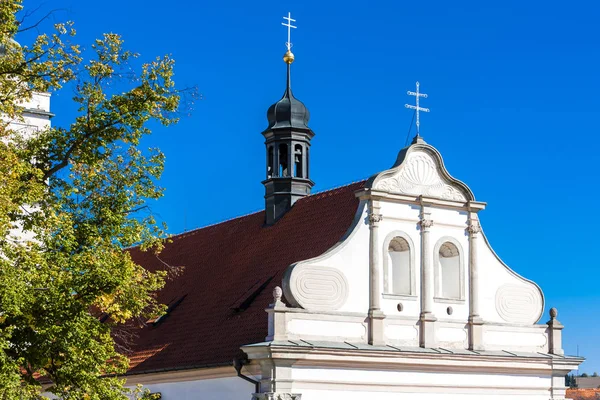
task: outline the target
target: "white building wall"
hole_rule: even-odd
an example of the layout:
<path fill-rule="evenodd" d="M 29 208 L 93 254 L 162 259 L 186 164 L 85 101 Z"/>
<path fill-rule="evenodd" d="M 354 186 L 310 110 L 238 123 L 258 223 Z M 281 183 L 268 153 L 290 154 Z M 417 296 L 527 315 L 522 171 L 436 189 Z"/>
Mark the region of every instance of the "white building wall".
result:
<path fill-rule="evenodd" d="M 161 392 L 161 400 L 250 400 L 251 396 L 255 391 L 254 385 L 236 376 L 237 377 L 230 377 L 200 380 L 161 383 L 153 384 L 145 384 L 144 387 L 155 393 Z"/>
<path fill-rule="evenodd" d="M 10 128 L 20 133 L 25 137 L 29 137 L 37 131 L 49 128 L 51 124 L 50 121 L 51 116 L 50 111 L 50 93 L 35 93 L 29 101 L 22 104 L 23 109 L 22 120 L 16 120 L 10 121 Z"/>
<path fill-rule="evenodd" d="M 486 393 L 479 391 L 473 391 L 469 393 L 462 390 L 453 391 L 452 393 L 445 389 L 438 390 L 437 393 L 425 393 L 414 390 L 400 391 L 392 391 L 387 388 L 377 391 L 343 391 L 333 392 L 330 390 L 323 390 L 306 388 L 301 390 L 302 396 L 302 400 L 328 400 L 333 399 L 356 400 L 362 400 L 366 399 L 375 400 L 514 400 L 526 396 L 527 400 L 546 400 L 550 399 L 549 390 L 524 391 L 512 390 L 502 394 L 492 391 Z"/>
<path fill-rule="evenodd" d="M 16 120 L 9 120 L 9 129 L 13 130 L 24 138 L 31 138 L 36 132 L 50 128 L 51 124 L 50 120 L 51 116 L 50 111 L 50 93 L 34 93 L 31 99 L 21 105 L 24 109 L 20 119 Z M 31 240 L 35 237 L 32 232 L 25 232 L 21 223 L 14 223 L 10 233 L 11 238 L 16 241 L 27 241 Z M 1 119 L 8 120 L 4 115 Z M 27 207 L 31 212 L 31 207 Z"/>
<path fill-rule="evenodd" d="M 527 395 L 527 399 L 549 400 L 552 381 L 550 376 L 531 374 L 524 375 L 507 372 L 494 374 L 467 372 L 455 370 L 437 371 L 398 371 L 376 370 L 356 370 L 341 368 L 292 368 L 292 393 L 302 393 L 302 400 L 357 399 L 375 399 L 379 400 L 392 399 L 457 399 L 461 396 L 469 395 L 479 399 L 513 399 L 519 395 Z"/>

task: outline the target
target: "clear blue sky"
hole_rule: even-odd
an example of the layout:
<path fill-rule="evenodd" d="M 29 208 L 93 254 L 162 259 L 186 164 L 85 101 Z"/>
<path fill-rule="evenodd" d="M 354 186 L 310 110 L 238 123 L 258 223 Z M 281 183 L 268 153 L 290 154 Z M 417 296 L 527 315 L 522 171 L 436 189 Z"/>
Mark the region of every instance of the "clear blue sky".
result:
<path fill-rule="evenodd" d="M 600 106 L 600 54 L 599 27 L 600 3 L 591 1 L 412 1 L 317 1 L 313 0 L 211 1 L 105 0 L 98 2 L 75 0 L 25 1 L 27 7 L 65 8 L 54 16 L 55 20 L 75 20 L 80 43 L 88 45 L 103 32 L 122 33 L 127 45 L 147 59 L 170 52 L 177 61 L 176 78 L 182 86 L 197 85 L 204 99 L 196 103 L 192 114 L 175 127 L 157 130 L 145 143 L 162 149 L 168 158 L 162 184 L 168 191 L 153 209 L 176 233 L 255 211 L 263 208 L 264 148 L 261 132 L 266 126 L 265 110 L 284 92 L 285 68 L 281 60 L 286 39 L 281 17 L 291 11 L 299 27 L 294 33 L 293 93 L 311 109 L 311 126 L 316 133 L 311 151 L 311 174 L 318 191 L 356 181 L 389 167 L 405 141 L 412 114 L 403 107 L 417 79 L 429 97 L 424 103 L 432 112 L 422 117 L 421 131 L 426 140 L 440 150 L 451 174 L 469 184 L 478 200 L 489 202 L 481 216 L 483 227 L 496 252 L 517 272 L 537 282 L 544 290 L 547 307 L 557 306 L 564 328 L 564 346 L 569 355 L 578 352 L 588 358 L 581 370 L 600 372 L 599 318 L 600 310 L 598 241 L 600 184 L 598 161 Z M 71 116 L 68 91 L 53 95 L 52 111 L 57 114 L 54 124 L 67 124 Z"/>

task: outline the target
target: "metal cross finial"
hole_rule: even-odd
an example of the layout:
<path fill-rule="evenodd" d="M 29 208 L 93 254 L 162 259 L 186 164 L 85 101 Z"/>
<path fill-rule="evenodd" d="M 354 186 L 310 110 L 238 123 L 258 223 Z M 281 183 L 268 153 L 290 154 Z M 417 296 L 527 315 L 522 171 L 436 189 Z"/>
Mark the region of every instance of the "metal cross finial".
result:
<path fill-rule="evenodd" d="M 287 17 L 282 17 L 288 22 L 286 23 L 281 23 L 288 28 L 287 30 L 288 34 L 288 39 L 286 43 L 286 48 L 287 46 L 288 51 L 290 51 L 292 46 L 291 39 L 291 28 L 297 28 L 296 26 L 292 25 L 292 22 L 296 22 L 296 20 L 291 18 L 291 14 L 289 11 Z"/>
<path fill-rule="evenodd" d="M 417 136 L 419 136 L 420 120 L 419 115 L 420 111 L 426 112 L 430 112 L 429 108 L 424 108 L 419 106 L 419 97 L 428 98 L 427 94 L 420 93 L 419 88 L 420 85 L 418 81 L 416 83 L 416 92 L 408 91 L 407 90 L 407 94 L 416 97 L 416 106 L 405 104 L 406 108 L 416 110 L 416 124 Z"/>

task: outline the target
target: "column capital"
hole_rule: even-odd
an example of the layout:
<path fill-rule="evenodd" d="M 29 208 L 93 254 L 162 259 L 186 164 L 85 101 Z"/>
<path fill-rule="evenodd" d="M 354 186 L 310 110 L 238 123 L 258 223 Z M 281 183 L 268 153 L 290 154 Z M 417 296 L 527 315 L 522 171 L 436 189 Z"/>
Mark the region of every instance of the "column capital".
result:
<path fill-rule="evenodd" d="M 381 214 L 374 212 L 370 212 L 368 217 L 369 219 L 369 223 L 370 225 L 375 227 L 378 226 L 379 222 L 381 222 L 383 218 L 382 214 Z"/>
<path fill-rule="evenodd" d="M 476 235 L 480 233 L 482 231 L 481 226 L 478 220 L 474 220 L 470 219 L 467 228 L 467 232 L 471 235 Z"/>
<path fill-rule="evenodd" d="M 301 394 L 288 393 L 274 392 L 268 392 L 264 393 L 254 393 L 252 399 L 253 400 L 301 400 Z"/>
<path fill-rule="evenodd" d="M 430 219 L 425 217 L 419 221 L 419 224 L 423 230 L 427 230 L 433 226 L 433 220 Z"/>

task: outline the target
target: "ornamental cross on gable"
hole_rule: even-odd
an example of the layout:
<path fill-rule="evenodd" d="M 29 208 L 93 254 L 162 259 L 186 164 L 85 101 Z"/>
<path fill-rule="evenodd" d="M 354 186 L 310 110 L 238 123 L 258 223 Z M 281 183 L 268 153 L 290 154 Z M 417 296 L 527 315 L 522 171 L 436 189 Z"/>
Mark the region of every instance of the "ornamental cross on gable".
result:
<path fill-rule="evenodd" d="M 291 18 L 291 14 L 289 11 L 287 17 L 282 17 L 288 22 L 286 23 L 282 22 L 282 25 L 287 27 L 287 31 L 288 37 L 286 44 L 288 51 L 291 51 L 292 44 L 291 41 L 291 29 L 293 28 L 297 28 L 296 26 L 292 25 L 292 22 L 296 22 L 296 20 Z"/>
<path fill-rule="evenodd" d="M 419 90 L 420 84 L 417 80 L 416 85 L 416 92 L 408 91 L 407 90 L 407 94 L 416 97 L 416 106 L 405 104 L 406 108 L 416 110 L 416 124 L 417 136 L 419 136 L 420 130 L 419 132 L 420 124 L 420 111 L 426 112 L 430 112 L 429 108 L 419 107 L 419 101 L 420 97 L 427 98 L 427 94 L 422 93 L 421 94 Z"/>

